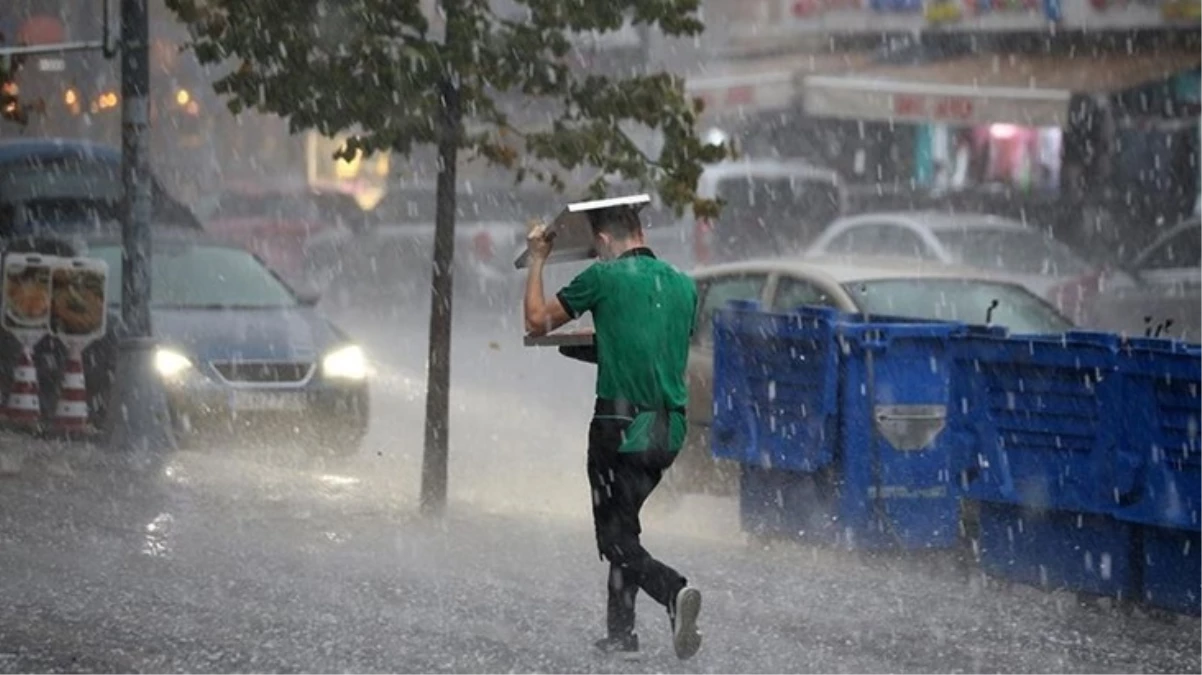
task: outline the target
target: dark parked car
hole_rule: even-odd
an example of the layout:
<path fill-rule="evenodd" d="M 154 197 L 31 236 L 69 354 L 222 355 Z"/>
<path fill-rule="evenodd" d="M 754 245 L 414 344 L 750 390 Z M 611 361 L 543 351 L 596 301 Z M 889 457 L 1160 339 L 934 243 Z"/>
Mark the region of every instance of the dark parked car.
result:
<path fill-rule="evenodd" d="M 120 149 L 75 139 L 41 139 L 0 140 L 0 241 L 16 236 L 92 229 L 120 219 L 124 192 L 121 169 L 122 161 Z M 151 176 L 152 220 L 157 223 L 198 230 L 202 227 L 190 210 L 165 191 L 157 179 Z"/>

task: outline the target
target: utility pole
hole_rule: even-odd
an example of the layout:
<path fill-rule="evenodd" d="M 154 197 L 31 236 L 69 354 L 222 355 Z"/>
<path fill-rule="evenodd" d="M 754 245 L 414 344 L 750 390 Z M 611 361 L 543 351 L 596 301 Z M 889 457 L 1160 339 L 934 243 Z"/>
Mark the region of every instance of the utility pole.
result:
<path fill-rule="evenodd" d="M 149 308 L 149 278 L 151 193 L 149 151 L 149 24 L 146 0 L 121 0 L 121 21 L 123 45 L 121 56 L 122 143 L 123 156 L 122 173 L 125 196 L 122 225 L 123 265 L 122 317 L 130 338 L 144 338 L 152 335 Z"/>
<path fill-rule="evenodd" d="M 155 342 L 152 337 L 150 307 L 151 224 L 152 198 L 149 147 L 149 18 L 147 0 L 120 0 L 121 37 L 122 173 L 124 196 L 122 227 L 122 321 L 124 332 L 119 346 L 112 399 L 107 416 L 109 443 L 116 450 L 138 453 L 152 460 L 154 454 L 175 448 L 164 391 L 155 366 Z"/>

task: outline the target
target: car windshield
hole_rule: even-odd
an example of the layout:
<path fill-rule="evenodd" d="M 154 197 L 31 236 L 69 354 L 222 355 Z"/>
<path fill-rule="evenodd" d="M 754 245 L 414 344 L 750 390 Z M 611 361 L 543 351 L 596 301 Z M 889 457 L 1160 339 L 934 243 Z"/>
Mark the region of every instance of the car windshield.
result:
<path fill-rule="evenodd" d="M 172 309 L 190 308 L 197 309 L 250 309 L 295 307 L 299 303 L 292 292 L 251 254 L 240 249 L 200 244 L 160 244 L 155 245 L 151 260 L 151 306 Z M 88 255 L 105 260 L 109 270 L 107 294 L 110 305 L 121 302 L 121 281 L 122 255 L 120 246 L 103 246 L 90 249 Z"/>
<path fill-rule="evenodd" d="M 1060 333 L 1072 329 L 1072 324 L 1047 303 L 1019 285 L 964 279 L 909 278 L 853 282 L 844 285 L 862 312 L 872 314 L 984 324 L 991 304 L 995 299 L 998 303 L 991 316 L 991 324 L 1008 327 L 1012 333 L 1025 334 Z"/>
<path fill-rule="evenodd" d="M 977 228 L 968 228 L 961 230 L 938 231 L 936 235 L 941 244 L 962 264 L 979 268 L 1019 274 L 1062 276 L 1077 276 L 1088 272 L 1088 265 L 1063 244 L 1037 231 Z"/>

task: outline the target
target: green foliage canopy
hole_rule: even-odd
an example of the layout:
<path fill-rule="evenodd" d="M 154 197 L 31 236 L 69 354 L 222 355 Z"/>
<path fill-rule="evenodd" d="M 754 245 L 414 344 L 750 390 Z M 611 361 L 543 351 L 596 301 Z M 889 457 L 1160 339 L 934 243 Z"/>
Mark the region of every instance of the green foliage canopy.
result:
<path fill-rule="evenodd" d="M 704 164 L 726 158 L 729 148 L 703 144 L 696 130 L 701 104 L 686 95 L 682 78 L 664 72 L 619 76 L 582 72 L 570 63 L 574 35 L 619 30 L 629 18 L 635 26 L 656 25 L 669 36 L 692 36 L 704 29 L 697 17 L 699 0 L 511 0 L 521 12 L 500 14 L 485 0 L 442 0 L 437 11 L 421 0 L 167 0 L 167 4 L 187 26 L 199 61 L 230 68 L 214 85 L 235 114 L 247 108 L 286 117 L 293 131 L 314 130 L 326 136 L 351 134 L 341 156 L 387 150 L 406 155 L 417 145 L 440 143 L 448 133 L 469 158 L 480 158 L 514 171 L 518 182 L 533 177 L 563 189 L 562 170 L 595 169 L 599 175 L 589 188 L 593 197 L 604 193 L 606 175 L 654 187 L 666 204 L 678 210 L 690 204 L 702 215 L 714 213 L 717 204 L 695 198 L 694 188 Z M 649 156 L 624 132 L 632 124 L 657 131 L 663 140 L 658 157 Z M 517 99 L 520 107 L 547 104 L 547 120 L 534 126 L 516 121 L 507 103 Z"/>

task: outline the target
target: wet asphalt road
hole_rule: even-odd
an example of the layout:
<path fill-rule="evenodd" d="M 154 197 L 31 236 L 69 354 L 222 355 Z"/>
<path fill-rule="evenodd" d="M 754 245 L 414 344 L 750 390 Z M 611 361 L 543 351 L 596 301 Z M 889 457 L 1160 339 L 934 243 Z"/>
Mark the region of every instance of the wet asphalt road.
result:
<path fill-rule="evenodd" d="M 704 591 L 704 649 L 694 660 L 680 664 L 670 652 L 665 615 L 647 599 L 640 600 L 641 662 L 631 663 L 594 656 L 588 647 L 603 628 L 604 565 L 595 558 L 582 465 L 592 370 L 549 351 L 522 349 L 516 324 L 498 314 L 461 320 L 454 350 L 451 508 L 441 524 L 414 517 L 421 451 L 426 318 L 343 312 L 343 323 L 376 357 L 373 427 L 361 453 L 349 462 L 325 466 L 289 459 L 290 448 L 221 448 L 177 453 L 160 473 L 136 479 L 99 451 L 38 445 L 0 434 L 0 453 L 24 459 L 20 472 L 0 479 L 0 672 L 58 671 L 475 672 L 909 672 L 914 671 L 1199 672 L 1199 621 L 1186 618 L 1167 624 L 1142 615 L 1079 607 L 1067 595 L 996 586 L 946 560 L 864 560 L 846 553 L 782 544 L 765 549 L 744 540 L 733 504 L 708 498 L 648 507 L 646 542 L 653 552 L 679 567 Z"/>

